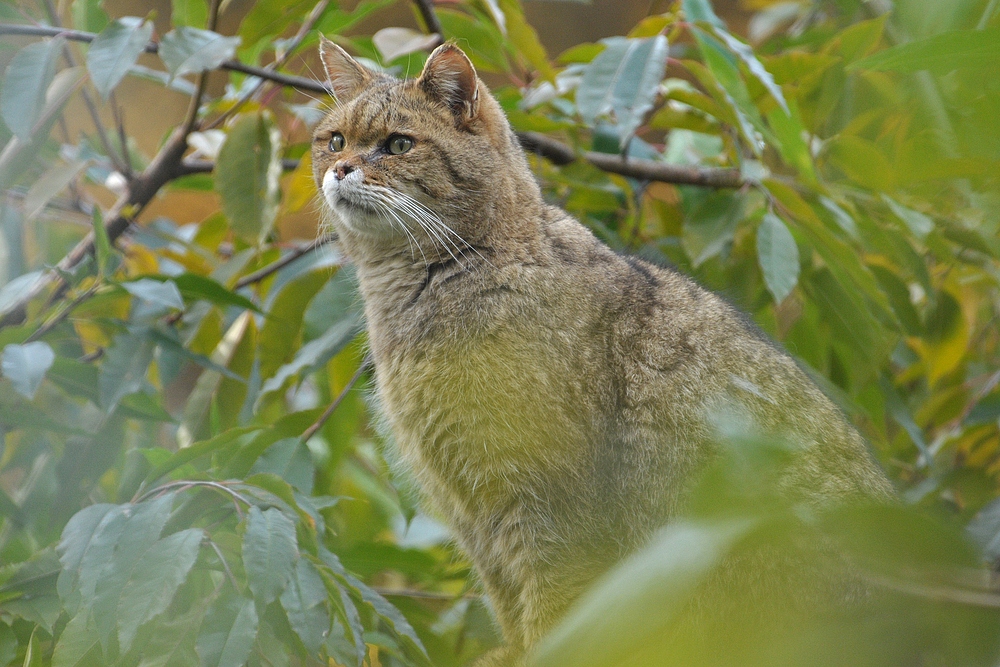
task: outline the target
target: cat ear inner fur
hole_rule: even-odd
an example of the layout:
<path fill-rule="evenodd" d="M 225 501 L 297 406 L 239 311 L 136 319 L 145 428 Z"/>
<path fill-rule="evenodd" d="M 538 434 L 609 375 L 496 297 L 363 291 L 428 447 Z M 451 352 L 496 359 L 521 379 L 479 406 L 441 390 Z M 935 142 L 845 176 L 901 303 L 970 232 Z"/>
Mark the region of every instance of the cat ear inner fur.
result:
<path fill-rule="evenodd" d="M 428 59 L 418 81 L 418 85 L 430 96 L 448 107 L 460 122 L 472 120 L 478 112 L 478 80 L 474 67 L 463 51 L 453 44 L 443 44 L 436 49 Z"/>
<path fill-rule="evenodd" d="M 338 103 L 342 104 L 348 102 L 364 89 L 367 84 L 375 78 L 372 72 L 360 64 L 343 49 L 332 41 L 321 35 L 320 40 L 320 55 L 332 92 Z"/>

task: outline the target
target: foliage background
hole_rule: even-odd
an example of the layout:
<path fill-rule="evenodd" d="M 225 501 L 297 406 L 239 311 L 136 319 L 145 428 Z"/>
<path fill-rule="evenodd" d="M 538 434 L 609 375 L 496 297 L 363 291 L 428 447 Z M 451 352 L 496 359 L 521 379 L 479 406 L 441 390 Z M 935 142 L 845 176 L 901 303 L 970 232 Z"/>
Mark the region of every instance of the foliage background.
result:
<path fill-rule="evenodd" d="M 674 265 L 732 300 L 789 349 L 862 429 L 905 500 L 899 507 L 817 511 L 788 505 L 770 492 L 791 446 L 735 435 L 696 488 L 691 513 L 589 593 L 534 657 L 537 664 L 997 664 L 1000 601 L 987 566 L 1000 555 L 998 338 L 1000 99 L 1000 2 L 992 1 L 745 0 L 732 33 L 706 0 L 658 3 L 625 35 L 548 54 L 517 0 L 459 0 L 430 4 L 390 0 L 215 3 L 174 0 L 168 16 L 125 16 L 95 0 L 0 4 L 0 56 L 8 63 L 0 90 L 0 350 L 0 665 L 462 664 L 498 641 L 468 564 L 433 519 L 420 512 L 405 473 L 395 469 L 367 400 L 363 324 L 350 270 L 329 243 L 296 243 L 293 222 L 318 216 L 308 160 L 308 129 L 327 105 L 313 76 L 318 31 L 397 75 L 416 72 L 439 37 L 459 42 L 488 81 L 533 155 L 530 162 L 548 197 L 574 214 L 614 248 Z M 766 603 L 770 620 L 732 612 L 708 649 L 694 641 L 687 600 L 731 558 L 762 543 L 805 562 L 815 556 L 809 545 L 830 544 L 884 593 L 861 614 L 811 616 L 786 608 L 780 589 Z M 137 76 L 165 87 L 161 95 L 188 107 L 156 143 L 143 136 L 144 115 L 159 97 L 119 105 L 115 88 Z M 190 193 L 214 193 L 212 210 L 193 225 L 177 202 Z M 414 11 L 411 28 L 358 29 L 401 9 Z"/>

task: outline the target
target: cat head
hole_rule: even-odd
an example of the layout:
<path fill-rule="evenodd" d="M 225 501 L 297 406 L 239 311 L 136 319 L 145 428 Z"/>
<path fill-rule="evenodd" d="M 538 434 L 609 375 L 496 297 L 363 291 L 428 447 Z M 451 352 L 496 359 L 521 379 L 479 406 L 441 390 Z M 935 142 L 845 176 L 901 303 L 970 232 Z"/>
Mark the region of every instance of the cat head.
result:
<path fill-rule="evenodd" d="M 403 80 L 369 70 L 332 42 L 321 37 L 320 55 L 337 105 L 315 128 L 312 149 L 313 175 L 336 230 L 349 245 L 402 250 L 431 261 L 459 254 L 464 249 L 486 243 L 501 220 L 510 220 L 519 201 L 530 200 L 537 188 L 508 121 L 464 53 L 451 43 L 440 46 L 432 53 L 418 78 Z"/>

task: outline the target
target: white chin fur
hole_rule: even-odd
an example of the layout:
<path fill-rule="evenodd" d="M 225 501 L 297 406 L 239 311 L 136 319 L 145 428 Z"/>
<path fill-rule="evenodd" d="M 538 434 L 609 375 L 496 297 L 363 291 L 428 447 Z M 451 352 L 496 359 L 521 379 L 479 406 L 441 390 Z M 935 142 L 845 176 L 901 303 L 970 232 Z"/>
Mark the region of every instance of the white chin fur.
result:
<path fill-rule="evenodd" d="M 345 204 L 341 200 L 341 195 L 347 192 L 356 192 L 363 188 L 363 174 L 359 169 L 350 173 L 342 180 L 337 179 L 333 169 L 328 169 L 324 176 L 322 184 L 322 192 L 327 205 L 344 225 L 353 231 L 371 234 L 384 234 L 386 230 L 386 220 L 380 216 L 368 213 L 362 209 Z"/>

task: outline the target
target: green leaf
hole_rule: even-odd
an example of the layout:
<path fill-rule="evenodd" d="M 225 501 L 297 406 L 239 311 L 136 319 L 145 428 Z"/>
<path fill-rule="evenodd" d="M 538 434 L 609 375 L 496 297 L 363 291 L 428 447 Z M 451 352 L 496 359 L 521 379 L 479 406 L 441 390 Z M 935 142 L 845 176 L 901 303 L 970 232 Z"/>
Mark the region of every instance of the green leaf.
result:
<path fill-rule="evenodd" d="M 104 663 L 98 634 L 89 610 L 82 610 L 71 618 L 61 633 L 55 646 L 52 658 L 52 667 L 93 667 Z"/>
<path fill-rule="evenodd" d="M 111 539 L 105 532 L 106 526 L 125 510 L 122 506 L 102 503 L 86 507 L 72 516 L 64 528 L 56 548 L 63 566 L 57 581 L 57 591 L 62 600 L 67 600 L 80 585 L 80 577 L 85 558 L 92 549 L 99 551 L 102 556 L 109 555 L 117 538 Z"/>
<path fill-rule="evenodd" d="M 66 42 L 62 37 L 36 42 L 28 45 L 15 54 L 7 68 L 0 94 L 0 115 L 13 133 L 23 141 L 29 139 L 36 122 L 42 115 L 42 111 L 45 106 L 47 90 L 54 77 L 58 59 L 61 55 Z"/>
<path fill-rule="evenodd" d="M 267 115 L 260 113 L 241 117 L 230 130 L 220 151 L 215 172 L 217 189 L 222 199 L 222 208 L 233 230 L 247 243 L 256 244 L 263 240 L 271 230 L 278 211 L 279 181 L 281 173 L 280 150 L 280 132 Z"/>
<path fill-rule="evenodd" d="M 690 22 L 706 22 L 718 28 L 725 29 L 725 25 L 715 13 L 712 6 L 711 0 L 682 0 L 682 9 L 686 19 Z"/>
<path fill-rule="evenodd" d="M 57 195 L 88 165 L 88 161 L 78 160 L 71 160 L 67 162 L 58 162 L 50 168 L 33 183 L 26 194 L 24 200 L 24 216 L 26 220 L 30 220 L 37 216 L 52 199 Z"/>
<path fill-rule="evenodd" d="M 927 236 L 934 228 L 934 222 L 932 218 L 918 211 L 905 207 L 886 195 L 883 195 L 882 198 L 896 216 L 903 221 L 916 238 L 924 240 Z"/>
<path fill-rule="evenodd" d="M 377 31 L 372 37 L 372 42 L 383 58 L 383 62 L 387 64 L 400 57 L 419 51 L 424 51 L 436 45 L 439 39 L 437 35 L 418 32 L 410 28 L 394 27 L 388 27 Z"/>
<path fill-rule="evenodd" d="M 131 294 L 151 304 L 182 310 L 185 306 L 178 287 L 171 280 L 161 281 L 145 278 L 129 282 L 123 282 L 119 285 Z"/>
<path fill-rule="evenodd" d="M 206 618 L 203 630 L 197 641 L 197 651 L 201 658 L 201 664 L 213 667 L 244 667 L 251 653 L 258 628 L 258 617 L 253 600 L 240 597 L 235 602 L 240 606 L 224 605 L 217 605 Z M 226 599 L 227 604 L 233 602 Z"/>
<path fill-rule="evenodd" d="M 97 577 L 92 609 L 103 645 L 107 645 L 119 624 L 125 603 L 124 591 L 133 579 L 150 575 L 144 569 L 144 563 L 153 557 L 152 546 L 156 544 L 169 516 L 173 502 L 173 494 L 168 493 L 157 498 L 127 507 L 124 522 L 111 558 L 103 563 L 103 567 Z M 97 550 L 91 549 L 89 554 L 95 554 Z M 81 581 L 85 577 L 82 570 Z"/>
<path fill-rule="evenodd" d="M 292 280 L 277 293 L 268 312 L 269 317 L 262 328 L 259 343 L 260 373 L 263 378 L 271 378 L 282 365 L 289 361 L 297 345 L 305 311 L 316 294 L 328 282 L 330 274 L 328 269 L 318 269 L 306 273 Z"/>
<path fill-rule="evenodd" d="M 766 213 L 757 231 L 757 250 L 758 258 L 766 284 L 776 303 L 780 304 L 791 292 L 797 284 L 800 270 L 798 247 L 784 222 L 772 213 Z"/>
<path fill-rule="evenodd" d="M 356 337 L 363 327 L 361 319 L 351 312 L 348 316 L 330 326 L 325 333 L 318 338 L 304 345 L 297 351 L 293 360 L 279 368 L 261 387 L 258 402 L 268 393 L 280 389 L 288 379 L 299 373 L 306 374 L 321 367 Z"/>
<path fill-rule="evenodd" d="M 131 333 L 117 335 L 107 351 L 99 372 L 99 386 L 101 406 L 108 410 L 114 407 L 124 396 L 143 389 L 147 370 L 152 360 L 155 347 L 154 341 L 143 332 Z"/>
<path fill-rule="evenodd" d="M 255 506 L 250 508 L 246 530 L 243 540 L 243 558 L 250 589 L 258 603 L 263 607 L 273 601 L 285 588 L 293 572 L 298 555 L 295 523 L 279 509 L 272 508 L 262 511 Z"/>
<path fill-rule="evenodd" d="M 117 611 L 119 645 L 123 653 L 128 651 L 139 627 L 164 612 L 169 606 L 177 590 L 186 578 L 197 557 L 204 534 L 201 529 L 190 528 L 171 535 L 156 542 L 148 548 L 142 559 L 142 568 L 134 571 L 123 589 Z"/>
<path fill-rule="evenodd" d="M 17 637 L 10 626 L 0 622 L 0 665 L 9 665 L 15 658 L 17 653 L 18 643 Z"/>
<path fill-rule="evenodd" d="M 749 71 L 765 88 L 778 103 L 786 115 L 790 113 L 788 105 L 780 88 L 775 82 L 773 75 L 767 71 L 750 46 L 737 39 L 722 27 L 715 26 L 709 30 L 719 39 L 735 54 L 743 61 Z"/>
<path fill-rule="evenodd" d="M 944 74 L 957 69 L 981 69 L 995 71 L 1000 67 L 1000 28 L 995 27 L 982 30 L 966 30 L 952 31 L 892 47 L 856 61 L 847 66 L 847 70 L 862 69 L 881 71 L 912 72 L 927 70 L 937 74 Z"/>
<path fill-rule="evenodd" d="M 289 623 L 312 655 L 318 653 L 330 629 L 331 619 L 326 607 L 327 593 L 321 576 L 311 561 L 301 557 L 297 562 L 294 575 L 290 580 L 289 584 L 280 597 L 280 601 L 288 616 Z"/>
<path fill-rule="evenodd" d="M 276 35 L 280 35 L 292 22 L 300 19 L 314 3 L 310 0 L 257 0 L 240 25 L 239 33 L 244 36 L 248 45 L 252 45 L 265 38 L 272 38 Z M 323 32 L 329 29 L 321 24 L 318 29 Z"/>
<path fill-rule="evenodd" d="M 95 33 L 99 33 L 109 24 L 109 19 L 107 15 L 101 7 L 103 0 L 75 0 L 72 4 L 72 9 L 73 25 L 75 29 Z"/>
<path fill-rule="evenodd" d="M 92 42 L 87 54 L 87 68 L 94 86 L 105 100 L 135 63 L 139 55 L 143 52 L 153 33 L 153 24 L 137 17 L 128 16 L 117 19 L 108 25 Z"/>
<path fill-rule="evenodd" d="M 322 548 L 320 555 L 323 561 L 346 587 L 351 597 L 364 603 L 387 624 L 396 638 L 406 649 L 409 656 L 415 659 L 422 665 L 431 666 L 423 645 L 413 628 L 400 611 L 377 592 L 355 577 L 346 572 L 336 555 Z"/>
<path fill-rule="evenodd" d="M 29 400 L 33 399 L 46 373 L 53 363 L 55 356 L 49 344 L 41 341 L 36 341 L 25 344 L 11 344 L 4 347 L 2 354 L 2 373 L 13 385 L 15 390 Z"/>
<path fill-rule="evenodd" d="M 548 55 L 535 30 L 526 20 L 520 0 L 499 0 L 499 9 L 504 17 L 505 25 L 499 25 L 501 32 L 505 30 L 507 37 L 518 53 L 524 57 L 544 78 L 550 81 L 555 81 L 555 73 L 549 61 Z"/>
<path fill-rule="evenodd" d="M 208 8 L 205 0 L 172 0 L 171 22 L 174 27 L 187 26 L 198 28 L 202 28 L 207 24 Z"/>
<path fill-rule="evenodd" d="M 250 474 L 267 473 L 277 475 L 301 492 L 308 494 L 312 492 L 315 474 L 315 466 L 308 446 L 296 437 L 281 439 L 269 447 L 258 459 L 251 470 Z"/>
<path fill-rule="evenodd" d="M 197 607 L 181 617 L 157 624 L 149 639 L 143 646 L 142 660 L 136 667 L 191 667 L 202 663 L 196 651 L 196 640 L 199 627 L 205 614 L 205 607 Z"/>
<path fill-rule="evenodd" d="M 653 38 L 633 39 L 618 37 L 601 40 L 606 48 L 586 66 L 576 97 L 578 111 L 585 122 L 592 126 L 599 116 L 613 112 L 619 127 L 621 145 L 625 145 L 643 121 L 646 114 L 651 110 L 659 89 L 659 84 L 665 73 L 668 54 L 668 45 L 665 37 L 657 36 Z"/>
<path fill-rule="evenodd" d="M 230 429 L 210 439 L 198 442 L 179 450 L 171 455 L 167 460 L 156 466 L 148 473 L 145 482 L 150 484 L 167 474 L 188 463 L 197 459 L 211 454 L 228 445 L 243 435 L 257 431 L 259 427 L 248 426 Z"/>
<path fill-rule="evenodd" d="M 609 667 L 629 663 L 629 654 L 621 651 L 639 652 L 642 648 L 662 640 L 667 635 L 672 621 L 682 612 L 697 586 L 701 584 L 738 541 L 748 533 L 754 524 L 746 520 L 731 520 L 722 522 L 698 523 L 679 521 L 662 530 L 651 545 L 624 561 L 601 580 L 599 584 L 585 593 L 571 611 L 542 641 L 529 664 L 533 667 L 552 667 L 570 665 L 577 667 Z"/>
<path fill-rule="evenodd" d="M 208 277 L 192 273 L 184 273 L 172 279 L 183 296 L 190 300 L 202 299 L 219 306 L 231 306 L 251 310 L 257 313 L 261 312 L 257 305 L 247 298 L 235 292 L 230 291 L 218 282 Z"/>
<path fill-rule="evenodd" d="M 180 26 L 164 35 L 160 43 L 159 54 L 173 77 L 215 69 L 225 61 L 232 58 L 241 41 L 240 37 L 226 37 L 212 31 L 185 26 Z"/>
<path fill-rule="evenodd" d="M 446 37 L 461 45 L 461 46 L 478 71 L 505 72 L 509 67 L 506 52 L 503 45 L 503 37 L 492 24 L 477 20 L 464 13 L 448 9 L 439 9 L 438 16 Z"/>

